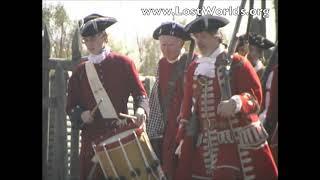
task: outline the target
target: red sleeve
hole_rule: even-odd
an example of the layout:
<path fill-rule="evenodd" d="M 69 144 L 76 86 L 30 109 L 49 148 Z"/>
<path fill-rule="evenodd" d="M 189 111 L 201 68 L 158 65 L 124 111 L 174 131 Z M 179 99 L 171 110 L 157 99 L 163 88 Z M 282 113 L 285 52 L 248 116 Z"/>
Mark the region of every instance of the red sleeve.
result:
<path fill-rule="evenodd" d="M 181 155 L 178 161 L 175 174 L 175 178 L 173 179 L 182 180 L 192 180 L 192 166 L 193 156 L 195 152 L 194 146 L 193 143 L 193 137 L 189 136 L 185 136 L 184 139 L 181 150 Z"/>
<path fill-rule="evenodd" d="M 140 82 L 138 71 L 136 69 L 135 65 L 132 60 L 129 60 L 129 74 L 130 92 L 131 92 L 133 97 L 142 96 L 147 96 L 146 90 L 145 89 L 141 81 Z"/>
<path fill-rule="evenodd" d="M 242 66 L 234 69 L 232 73 L 233 91 L 234 96 L 231 98 L 237 101 L 237 108 L 236 112 L 240 112 L 246 114 L 254 113 L 258 113 L 262 100 L 262 89 L 260 81 L 258 76 L 251 64 L 248 60 L 243 57 L 238 55 L 234 55 L 233 58 L 234 63 L 242 61 Z"/>
<path fill-rule="evenodd" d="M 193 90 L 192 86 L 193 80 L 193 75 L 196 67 L 196 63 L 194 62 L 192 62 L 189 66 L 187 71 L 184 77 L 184 94 L 183 98 L 181 111 L 180 113 L 180 117 L 184 119 L 189 119 L 190 115 L 191 117 L 192 98 Z"/>

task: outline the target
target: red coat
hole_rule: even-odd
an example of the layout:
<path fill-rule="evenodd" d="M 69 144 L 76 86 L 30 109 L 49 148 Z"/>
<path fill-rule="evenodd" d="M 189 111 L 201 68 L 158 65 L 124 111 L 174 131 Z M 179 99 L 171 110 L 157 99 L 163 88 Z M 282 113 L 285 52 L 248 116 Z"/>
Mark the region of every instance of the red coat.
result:
<path fill-rule="evenodd" d="M 162 167 L 164 172 L 171 178 L 174 174 L 176 161 L 175 163 L 175 154 L 174 154 L 176 146 L 175 136 L 177 131 L 178 126 L 177 117 L 179 114 L 182 100 L 183 96 L 183 89 L 182 85 L 183 79 L 183 75 L 176 80 L 175 84 L 175 88 L 171 102 L 168 107 L 163 107 L 167 109 L 167 124 L 164 133 L 163 141 L 162 146 L 162 156 L 161 154 L 162 162 Z M 168 96 L 167 88 L 169 80 L 174 69 L 176 63 L 172 64 L 168 62 L 165 58 L 162 58 L 159 63 L 159 77 L 160 97 L 164 97 Z"/>
<path fill-rule="evenodd" d="M 236 139 L 233 138 L 233 133 L 229 128 L 226 119 L 219 117 L 216 113 L 217 107 L 220 101 L 221 96 L 216 72 L 214 78 L 194 76 L 194 72 L 199 63 L 194 62 L 190 65 L 186 76 L 187 80 L 184 90 L 184 96 L 181 117 L 184 119 L 190 119 L 191 111 L 192 101 L 196 101 L 195 110 L 200 127 L 198 134 L 198 141 L 195 149 L 192 148 L 192 138 L 185 135 L 178 167 L 175 179 L 191 180 L 191 176 L 198 176 L 209 179 L 230 179 L 236 176 L 242 179 L 252 177 L 259 179 L 277 179 L 277 170 L 269 148 L 266 142 L 267 136 L 260 122 L 257 114 L 262 98 L 262 91 L 259 78 L 249 61 L 243 57 L 238 55 L 233 55 L 233 64 L 242 61 L 243 65 L 233 69 L 231 79 L 232 94 L 237 96 L 240 100 L 242 105 L 236 119 L 230 120 L 236 133 Z M 200 87 L 204 79 L 208 82 L 208 89 L 204 91 L 204 86 Z M 208 121 L 211 123 L 209 128 Z M 203 93 L 206 92 L 207 96 Z"/>
<path fill-rule="evenodd" d="M 127 104 L 129 95 L 131 93 L 133 97 L 147 95 L 145 90 L 138 76 L 138 73 L 132 60 L 127 57 L 112 52 L 99 64 L 94 64 L 99 78 L 107 92 L 110 99 L 117 113 L 128 113 Z M 111 124 L 112 119 L 103 119 L 98 109 L 95 115 L 95 118 L 92 124 L 85 124 L 82 130 L 81 137 L 80 166 L 80 179 L 82 180 L 86 179 L 93 164 L 91 160 L 94 154 L 91 142 L 97 139 L 100 135 L 104 135 L 114 130 L 115 126 Z M 80 63 L 75 69 L 69 81 L 66 112 L 70 115 L 70 111 L 78 105 L 87 110 L 92 110 L 96 104 L 95 99 L 89 85 L 85 69 L 84 63 Z M 97 177 L 104 177 L 99 167 L 99 172 L 97 173 Z"/>

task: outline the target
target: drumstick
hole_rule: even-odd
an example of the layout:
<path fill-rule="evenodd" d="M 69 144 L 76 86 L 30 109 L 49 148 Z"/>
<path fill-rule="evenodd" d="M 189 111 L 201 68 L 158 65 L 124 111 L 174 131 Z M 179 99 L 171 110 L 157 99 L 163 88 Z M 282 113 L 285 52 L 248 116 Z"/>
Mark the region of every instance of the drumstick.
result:
<path fill-rule="evenodd" d="M 101 103 L 103 99 L 102 97 L 97 104 L 92 110 L 90 113 L 91 116 L 93 117 L 96 111 Z"/>
<path fill-rule="evenodd" d="M 90 110 L 90 114 L 92 118 L 93 118 L 96 111 L 101 103 L 103 99 L 102 97 L 97 104 L 92 110 L 91 112 Z M 83 121 L 80 126 L 81 129 L 83 127 L 85 123 Z"/>
<path fill-rule="evenodd" d="M 136 120 L 137 120 L 137 117 L 135 116 L 125 114 L 121 113 L 118 114 L 122 117 L 129 118 Z"/>

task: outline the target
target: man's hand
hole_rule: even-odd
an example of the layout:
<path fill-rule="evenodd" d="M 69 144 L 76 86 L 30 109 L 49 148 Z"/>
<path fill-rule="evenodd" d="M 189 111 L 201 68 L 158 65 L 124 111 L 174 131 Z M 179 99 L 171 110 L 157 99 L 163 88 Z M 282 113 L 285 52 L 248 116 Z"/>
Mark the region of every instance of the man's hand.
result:
<path fill-rule="evenodd" d="M 219 105 L 218 106 L 217 110 L 217 114 L 221 116 L 221 117 L 228 118 L 234 116 L 236 108 L 237 104 L 236 106 L 236 101 L 232 99 L 228 99 L 230 100 L 221 101 Z"/>
<path fill-rule="evenodd" d="M 179 159 L 181 155 L 181 151 L 184 140 L 181 140 L 178 146 L 175 151 L 175 155 L 179 156 L 178 157 Z"/>
<path fill-rule="evenodd" d="M 143 124 L 145 123 L 146 119 L 146 114 L 144 110 L 144 109 L 139 107 L 139 109 L 138 107 L 135 113 L 135 116 L 138 118 L 135 120 L 135 124 L 139 126 L 139 127 Z"/>
<path fill-rule="evenodd" d="M 188 122 L 188 120 L 184 119 L 180 119 L 179 124 L 178 130 L 177 131 L 175 139 L 176 137 L 176 143 L 180 143 L 181 140 L 183 140 L 185 133 L 185 127 Z"/>
<path fill-rule="evenodd" d="M 87 124 L 89 124 L 93 122 L 93 118 L 90 111 L 88 110 L 83 112 L 82 111 L 81 117 L 82 121 Z"/>

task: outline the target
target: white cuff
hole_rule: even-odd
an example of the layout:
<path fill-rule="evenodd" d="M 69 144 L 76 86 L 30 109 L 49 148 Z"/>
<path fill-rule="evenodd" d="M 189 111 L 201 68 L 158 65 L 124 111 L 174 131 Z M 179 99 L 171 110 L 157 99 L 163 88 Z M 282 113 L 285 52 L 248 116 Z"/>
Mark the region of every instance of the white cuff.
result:
<path fill-rule="evenodd" d="M 135 115 L 136 114 L 137 115 L 141 115 L 145 114 L 145 112 L 143 108 L 139 107 L 136 109 Z"/>
<path fill-rule="evenodd" d="M 181 140 L 178 147 L 176 148 L 175 155 L 178 155 L 180 158 L 182 145 L 184 141 L 185 140 Z"/>
<path fill-rule="evenodd" d="M 236 107 L 234 113 L 238 113 L 241 109 L 242 105 L 242 101 L 240 97 L 240 95 L 235 95 L 230 98 L 230 99 L 234 100 L 236 103 Z"/>
<path fill-rule="evenodd" d="M 265 109 L 259 116 L 259 118 L 262 124 L 265 124 L 265 122 L 267 110 Z"/>

